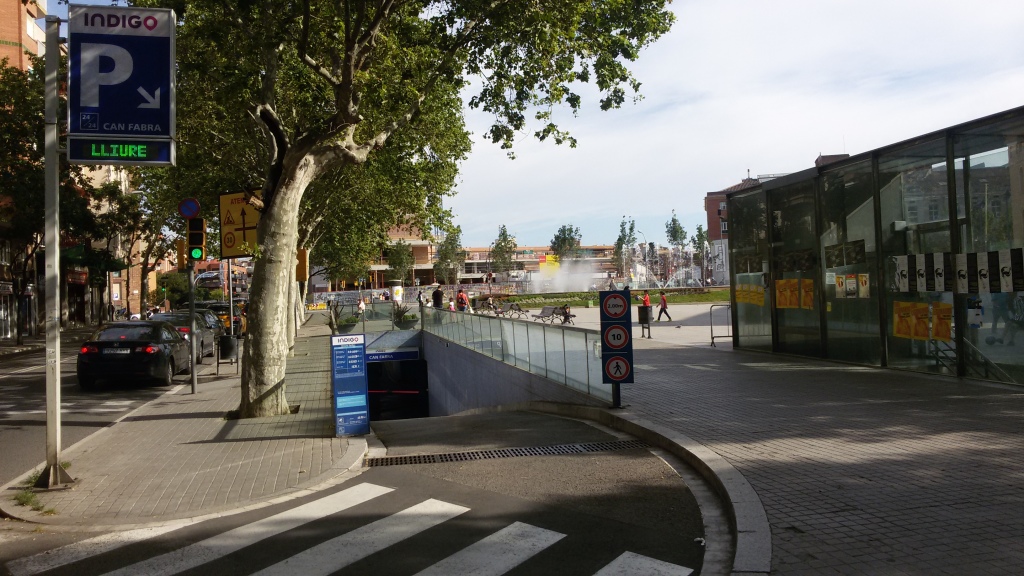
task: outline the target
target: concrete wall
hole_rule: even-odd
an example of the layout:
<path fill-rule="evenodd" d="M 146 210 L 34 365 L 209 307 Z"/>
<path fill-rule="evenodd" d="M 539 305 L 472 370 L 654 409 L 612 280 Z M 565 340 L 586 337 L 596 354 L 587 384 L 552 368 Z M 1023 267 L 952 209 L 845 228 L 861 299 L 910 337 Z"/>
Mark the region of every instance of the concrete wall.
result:
<path fill-rule="evenodd" d="M 544 401 L 605 407 L 606 403 L 575 391 L 563 385 L 454 344 L 436 336 L 423 332 L 422 337 L 422 351 L 427 362 L 430 416 L 446 416 L 473 409 L 533 401 Z"/>

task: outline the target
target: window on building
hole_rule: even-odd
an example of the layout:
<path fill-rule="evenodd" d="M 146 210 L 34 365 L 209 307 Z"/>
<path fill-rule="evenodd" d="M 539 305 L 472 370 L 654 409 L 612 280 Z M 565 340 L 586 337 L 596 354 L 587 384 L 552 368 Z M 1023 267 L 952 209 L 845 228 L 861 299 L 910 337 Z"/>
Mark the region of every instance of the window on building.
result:
<path fill-rule="evenodd" d="M 906 209 L 906 217 L 908 222 L 914 223 L 918 222 L 918 214 L 919 216 L 917 202 L 912 200 L 907 202 Z"/>
<path fill-rule="evenodd" d="M 728 224 L 726 220 L 722 220 L 721 223 L 721 232 L 724 234 L 728 233 Z"/>
<path fill-rule="evenodd" d="M 0 241 L 0 265 L 9 265 L 11 262 L 11 256 L 10 241 Z"/>
<path fill-rule="evenodd" d="M 928 207 L 928 213 L 929 221 L 935 221 L 939 220 L 940 216 L 940 209 L 939 204 L 937 200 L 930 200 Z"/>
<path fill-rule="evenodd" d="M 719 205 L 719 210 L 726 210 L 726 203 L 725 201 L 721 201 Z"/>
<path fill-rule="evenodd" d="M 992 217 L 1000 217 L 1002 210 L 1002 202 L 1001 198 L 997 197 L 993 197 L 989 199 L 989 212 Z"/>

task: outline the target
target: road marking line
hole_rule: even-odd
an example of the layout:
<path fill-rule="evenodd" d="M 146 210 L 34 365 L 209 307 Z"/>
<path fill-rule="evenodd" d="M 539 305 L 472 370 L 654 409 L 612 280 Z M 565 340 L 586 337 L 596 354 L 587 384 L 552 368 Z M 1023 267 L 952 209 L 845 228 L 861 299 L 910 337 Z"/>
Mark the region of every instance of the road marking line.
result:
<path fill-rule="evenodd" d="M 187 524 L 178 523 L 174 525 L 140 529 L 111 533 L 85 540 L 46 552 L 7 563 L 7 567 L 12 576 L 25 576 L 42 572 L 144 540 L 178 529 Z"/>
<path fill-rule="evenodd" d="M 516 521 L 511 525 L 473 544 L 420 572 L 415 576 L 444 576 L 453 575 L 498 576 L 511 570 L 566 536 L 563 534 Z"/>
<path fill-rule="evenodd" d="M 688 568 L 627 551 L 597 572 L 594 576 L 687 576 L 694 571 Z"/>
<path fill-rule="evenodd" d="M 110 572 L 106 576 L 125 576 L 139 574 L 150 576 L 175 574 L 215 560 L 241 549 L 299 526 L 365 502 L 394 490 L 393 489 L 364 483 L 284 512 L 247 524 L 177 550 Z"/>
<path fill-rule="evenodd" d="M 430 499 L 421 503 L 322 543 L 258 572 L 253 576 L 261 576 L 301 574 L 305 576 L 327 576 L 359 560 L 468 511 L 469 508 Z"/>

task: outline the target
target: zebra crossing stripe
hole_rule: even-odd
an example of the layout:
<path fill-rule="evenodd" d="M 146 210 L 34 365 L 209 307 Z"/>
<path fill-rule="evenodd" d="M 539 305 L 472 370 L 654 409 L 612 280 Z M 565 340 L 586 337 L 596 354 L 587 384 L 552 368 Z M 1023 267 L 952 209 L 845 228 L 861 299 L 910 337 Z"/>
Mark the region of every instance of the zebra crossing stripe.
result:
<path fill-rule="evenodd" d="M 80 560 L 97 555 L 131 544 L 155 537 L 180 528 L 187 524 L 181 523 L 171 525 L 139 529 L 110 533 L 71 544 L 46 552 L 32 556 L 11 561 L 6 564 L 11 576 L 25 576 L 47 571 Z"/>
<path fill-rule="evenodd" d="M 218 559 L 243 548 L 307 523 L 360 504 L 392 491 L 394 489 L 364 483 L 295 508 L 231 530 L 185 547 L 109 573 L 107 576 L 125 576 L 143 574 L 154 576 L 175 574 Z"/>
<path fill-rule="evenodd" d="M 258 572 L 253 576 L 268 576 L 301 574 L 305 576 L 327 576 L 359 560 L 466 512 L 468 508 L 432 499 L 421 503 L 322 543 Z"/>
<path fill-rule="evenodd" d="M 450 576 L 455 575 L 498 576 L 514 568 L 563 538 L 564 534 L 540 528 L 523 523 L 516 522 L 511 525 L 485 538 L 449 557 L 420 572 L 415 576 Z"/>
<path fill-rule="evenodd" d="M 653 558 L 630 552 L 625 552 L 593 576 L 687 576 L 694 571 L 685 567 L 657 560 Z"/>

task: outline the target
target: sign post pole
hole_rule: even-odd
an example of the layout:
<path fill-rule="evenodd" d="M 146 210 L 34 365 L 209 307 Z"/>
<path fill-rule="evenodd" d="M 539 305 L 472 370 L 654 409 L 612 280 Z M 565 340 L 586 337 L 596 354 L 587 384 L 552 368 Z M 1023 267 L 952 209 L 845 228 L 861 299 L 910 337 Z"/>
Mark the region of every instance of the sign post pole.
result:
<path fill-rule="evenodd" d="M 59 264 L 59 160 L 57 115 L 58 111 L 58 79 L 60 44 L 59 32 L 61 20 L 55 16 L 46 16 L 45 86 L 44 119 L 45 125 L 44 144 L 45 166 L 45 220 L 44 224 L 45 260 L 45 319 L 46 341 L 45 361 L 46 369 L 46 466 L 34 486 L 41 488 L 52 488 L 74 482 L 60 464 L 61 439 L 60 336 Z"/>
<path fill-rule="evenodd" d="M 602 371 L 603 375 L 602 382 L 612 384 L 612 408 L 622 408 L 620 383 L 634 383 L 632 344 L 632 330 L 630 293 L 627 289 L 622 291 L 599 291 L 600 307 L 600 327 L 602 335 L 601 348 Z"/>
<path fill-rule="evenodd" d="M 194 262 L 190 260 L 188 269 L 189 289 L 190 332 L 190 364 L 192 368 L 190 371 L 191 387 L 191 393 L 196 395 L 197 381 L 197 372 L 198 366 L 195 361 L 197 357 L 197 334 L 196 330 L 197 326 L 195 319 L 195 269 Z"/>

